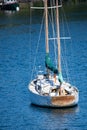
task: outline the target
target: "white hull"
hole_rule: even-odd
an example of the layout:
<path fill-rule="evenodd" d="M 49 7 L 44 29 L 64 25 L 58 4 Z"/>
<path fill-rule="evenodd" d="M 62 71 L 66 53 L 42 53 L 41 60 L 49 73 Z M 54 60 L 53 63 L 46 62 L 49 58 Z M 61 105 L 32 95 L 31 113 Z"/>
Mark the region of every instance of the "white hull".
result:
<path fill-rule="evenodd" d="M 36 91 L 35 86 L 33 83 L 33 80 L 29 85 L 29 92 L 31 103 L 37 105 L 47 107 L 59 107 L 57 108 L 66 107 L 72 107 L 78 104 L 79 94 L 78 90 L 74 87 L 74 89 L 72 86 L 71 90 L 73 88 L 75 91 L 72 92 L 72 94 L 64 95 L 56 95 L 58 96 L 54 95 L 54 97 L 51 92 L 51 95 L 44 95 L 40 94 Z"/>
<path fill-rule="evenodd" d="M 54 97 L 46 96 L 42 96 L 34 93 L 30 91 L 30 99 L 32 104 L 44 107 L 50 107 L 61 108 L 68 107 L 72 107 L 78 104 L 78 95 L 75 100 L 69 103 L 63 104 L 59 102 L 58 104 L 53 104 L 52 102 L 52 98 Z M 62 96 L 61 96 L 61 97 L 65 98 Z M 56 98 L 55 96 L 54 98 Z M 62 103 L 62 100 L 61 101 Z"/>

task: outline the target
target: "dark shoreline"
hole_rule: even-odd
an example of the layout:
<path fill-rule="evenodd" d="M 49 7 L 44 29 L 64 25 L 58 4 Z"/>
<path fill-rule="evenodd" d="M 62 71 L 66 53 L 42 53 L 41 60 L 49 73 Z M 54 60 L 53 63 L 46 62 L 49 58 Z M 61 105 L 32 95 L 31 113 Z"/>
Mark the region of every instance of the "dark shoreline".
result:
<path fill-rule="evenodd" d="M 87 0 L 62 0 L 62 2 L 67 3 L 67 2 L 70 3 L 83 3 L 87 2 Z M 19 3 L 26 3 L 33 2 L 31 3 L 36 2 L 42 2 L 42 0 L 18 0 Z M 1 1 L 3 0 L 0 0 Z"/>

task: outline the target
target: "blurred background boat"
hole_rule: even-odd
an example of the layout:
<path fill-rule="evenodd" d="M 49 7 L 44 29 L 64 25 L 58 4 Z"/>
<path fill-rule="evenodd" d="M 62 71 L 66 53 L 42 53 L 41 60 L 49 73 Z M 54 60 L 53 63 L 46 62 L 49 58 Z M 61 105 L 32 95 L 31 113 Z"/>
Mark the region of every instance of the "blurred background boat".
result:
<path fill-rule="evenodd" d="M 1 10 L 14 10 L 19 11 L 19 4 L 17 0 L 4 0 L 4 1 L 0 3 L 0 6 Z"/>

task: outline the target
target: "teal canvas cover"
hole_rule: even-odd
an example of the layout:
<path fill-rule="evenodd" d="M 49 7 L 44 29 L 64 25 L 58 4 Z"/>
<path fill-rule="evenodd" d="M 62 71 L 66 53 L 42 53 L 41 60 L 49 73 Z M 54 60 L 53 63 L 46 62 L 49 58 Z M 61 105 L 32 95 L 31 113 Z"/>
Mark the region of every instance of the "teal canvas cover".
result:
<path fill-rule="evenodd" d="M 45 64 L 47 68 L 53 72 L 53 73 L 58 74 L 58 69 L 56 69 L 53 65 L 49 56 L 49 53 L 47 53 L 45 59 Z"/>
<path fill-rule="evenodd" d="M 63 80 L 63 77 L 61 72 L 58 72 L 58 69 L 54 67 L 49 56 L 49 53 L 47 53 L 45 59 L 45 64 L 46 68 L 47 68 L 53 72 L 53 73 L 58 75 L 58 79 L 60 83 L 61 82 L 62 84 Z"/>

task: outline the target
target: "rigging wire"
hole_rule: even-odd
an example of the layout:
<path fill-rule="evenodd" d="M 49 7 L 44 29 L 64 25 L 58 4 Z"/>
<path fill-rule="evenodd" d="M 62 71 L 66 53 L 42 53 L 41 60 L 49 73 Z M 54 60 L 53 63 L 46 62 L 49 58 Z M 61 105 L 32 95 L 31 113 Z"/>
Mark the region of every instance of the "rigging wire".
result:
<path fill-rule="evenodd" d="M 65 14 L 64 8 L 62 6 L 62 10 L 64 17 L 67 29 L 69 36 L 71 36 L 70 31 L 68 24 L 66 15 Z M 70 49 L 71 50 L 71 54 L 73 54 L 72 51 L 72 45 Z M 71 45 L 72 43 L 72 39 L 70 39 L 71 41 Z"/>
<path fill-rule="evenodd" d="M 69 36 L 71 36 L 68 24 L 67 20 L 63 6 L 61 9 L 62 9 L 63 15 L 64 21 L 65 19 L 66 26 Z M 67 63 L 68 62 L 63 61 L 66 63 L 66 68 L 68 68 L 64 70 L 66 70 L 67 77 L 70 82 L 71 76 L 69 76 L 69 74 L 68 67 L 69 67 Z M 70 48 L 71 56 L 72 57 L 73 57 L 72 44 L 72 39 L 70 39 L 70 45 L 71 43 L 69 50 Z M 64 42 L 65 47 L 66 45 Z M 66 46 L 65 48 L 66 51 Z M 65 53 L 66 53 L 66 52 L 65 51 Z"/>
<path fill-rule="evenodd" d="M 31 15 L 32 17 L 32 12 L 30 7 L 30 24 L 29 29 L 29 33 L 30 39 L 29 37 L 30 47 L 30 64 L 32 60 L 31 57 L 32 57 L 31 54 L 31 29 L 32 19 Z M 30 65 L 30 70 L 32 70 L 31 66 Z M 31 6 L 31 5 L 30 4 L 30 6 Z"/>
<path fill-rule="evenodd" d="M 49 15 L 50 16 L 50 20 L 52 27 L 52 32 L 54 34 L 52 34 L 54 38 L 56 36 L 54 22 L 55 24 L 54 20 L 55 22 L 55 16 L 54 18 L 55 14 L 55 13 L 54 9 L 51 8 L 51 16 Z M 55 56 L 54 60 L 55 58 L 55 64 L 57 69 L 57 58 L 56 45 L 56 39 L 53 40 L 54 46 L 54 58 Z M 54 4 L 54 0 L 52 4 L 52 2 L 51 0 L 50 5 L 51 7 L 52 5 L 53 4 Z"/>
<path fill-rule="evenodd" d="M 66 43 L 65 43 L 65 40 L 63 40 L 64 41 L 64 50 L 61 50 L 61 53 L 63 53 L 61 57 L 62 58 L 62 62 L 64 66 L 65 71 L 67 79 L 69 81 L 69 75 L 68 74 L 70 74 L 68 73 L 68 64 L 67 64 L 67 60 L 64 59 L 67 58 L 65 57 L 66 56 Z M 65 36 L 65 28 L 64 28 L 64 22 L 63 22 L 64 20 L 63 20 L 63 15 L 62 15 L 62 28 L 63 28 L 63 36 Z M 65 51 L 65 56 L 64 56 L 65 58 L 63 58 L 64 52 Z M 63 52 L 62 51 L 63 51 Z"/>
<path fill-rule="evenodd" d="M 37 44 L 36 51 L 36 55 L 34 59 L 33 70 L 32 71 L 31 78 L 32 80 L 34 69 L 35 71 L 36 58 L 37 54 L 40 41 L 41 33 L 43 25 L 44 18 L 44 14 L 43 13 L 42 23 L 41 21 L 41 26 L 40 30 L 39 37 Z M 52 26 L 53 33 L 53 37 L 57 36 L 56 35 L 55 30 L 55 25 L 53 24 L 55 19 L 54 20 L 54 16 L 57 14 L 53 12 L 56 12 L 54 10 L 56 9 L 53 10 L 51 7 L 51 17 L 49 14 L 49 18 L 51 22 Z M 68 82 L 69 80 L 69 74 L 68 69 L 68 65 L 66 61 L 65 59 L 64 61 L 63 55 L 62 53 L 61 57 L 65 70 Z M 57 61 L 58 63 L 57 58 L 57 46 L 56 39 L 54 39 L 54 46 L 55 60 L 56 68 L 57 66 Z M 69 37 L 70 35 L 68 24 L 66 19 L 66 15 L 65 15 L 63 7 L 62 8 L 62 13 L 63 11 L 62 20 L 63 22 L 63 18 L 64 16 L 65 20 L 67 26 Z M 30 13 L 31 11 L 30 16 L 30 23 L 31 25 L 32 17 L 31 18 L 32 13 L 31 10 Z M 64 41 L 65 55 L 66 53 L 66 48 L 65 39 Z M 63 36 L 65 34 L 64 27 L 64 23 L 62 27 L 63 29 Z M 51 0 L 51 5 L 50 6 L 53 4 L 55 4 L 55 0 L 53 0 L 52 2 Z M 30 34 L 30 44 L 31 42 L 31 32 Z M 31 31 L 31 26 L 30 29 Z"/>
<path fill-rule="evenodd" d="M 42 17 L 41 25 L 40 29 L 39 36 L 37 44 L 36 51 L 35 55 L 36 55 L 34 59 L 33 69 L 32 70 L 31 79 L 32 79 L 34 71 L 36 67 L 35 66 L 36 62 L 36 58 L 39 46 L 41 35 L 43 25 L 44 17 L 44 13 L 43 15 L 43 19 Z"/>
<path fill-rule="evenodd" d="M 54 49 L 55 57 L 56 69 L 58 65 L 56 64 L 58 64 L 57 53 L 57 48 L 55 38 L 54 41 Z M 57 9 L 54 9 L 54 19 L 56 21 L 55 17 L 56 15 L 56 11 L 55 10 Z M 54 33 L 53 37 L 57 36 L 56 35 L 55 31 L 53 29 L 53 35 Z M 53 4 L 55 5 L 55 0 L 53 0 Z M 54 21 L 53 21 L 53 23 L 56 23 Z M 57 6 L 57 8 L 58 8 L 58 7 Z M 53 24 L 53 25 L 54 25 L 54 24 Z"/>

